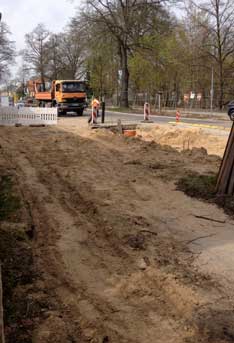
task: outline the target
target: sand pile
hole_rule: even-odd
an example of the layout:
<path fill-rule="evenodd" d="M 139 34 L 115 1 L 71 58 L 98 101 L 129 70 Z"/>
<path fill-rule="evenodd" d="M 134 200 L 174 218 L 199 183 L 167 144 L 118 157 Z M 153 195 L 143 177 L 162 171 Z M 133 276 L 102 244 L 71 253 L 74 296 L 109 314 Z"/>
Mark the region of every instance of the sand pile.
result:
<path fill-rule="evenodd" d="M 207 130 L 199 128 L 177 128 L 167 125 L 163 126 L 155 125 L 148 127 L 144 126 L 137 128 L 137 135 L 143 139 L 147 141 L 154 141 L 157 143 L 164 145 L 169 145 L 179 150 L 180 151 L 195 148 L 205 148 L 209 154 L 213 154 L 221 156 L 223 155 L 226 144 L 228 137 L 228 132 L 221 135 L 219 131 L 209 132 Z"/>

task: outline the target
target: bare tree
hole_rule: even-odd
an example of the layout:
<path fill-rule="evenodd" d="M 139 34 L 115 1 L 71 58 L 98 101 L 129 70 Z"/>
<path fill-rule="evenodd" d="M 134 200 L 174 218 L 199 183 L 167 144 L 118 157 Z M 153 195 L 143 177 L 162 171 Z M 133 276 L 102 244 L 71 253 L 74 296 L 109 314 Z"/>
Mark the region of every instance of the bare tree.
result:
<path fill-rule="evenodd" d="M 146 35 L 151 33 L 155 30 L 159 30 L 163 27 L 157 24 L 160 22 L 159 18 L 165 17 L 166 11 L 164 11 L 162 5 L 166 1 L 142 0 L 86 0 L 87 6 L 83 14 L 90 25 L 93 21 L 103 26 L 105 30 L 111 33 L 116 42 L 120 59 L 121 92 L 120 99 L 120 105 L 124 107 L 128 107 L 129 73 L 129 67 L 128 63 L 129 55 L 136 48 L 145 44 L 143 39 Z M 105 36 L 105 31 L 103 33 Z"/>
<path fill-rule="evenodd" d="M 84 53 L 84 43 L 79 31 L 71 30 L 61 36 L 60 47 L 60 56 L 62 64 L 62 73 L 61 71 L 62 76 L 66 78 L 73 79 L 81 78 L 85 71 L 84 68 L 84 60 L 85 62 Z"/>
<path fill-rule="evenodd" d="M 234 46 L 233 42 L 234 38 L 234 4 L 233 0 L 209 0 L 199 4 L 192 2 L 193 6 L 197 8 L 201 12 L 199 23 L 205 30 L 206 34 L 203 44 L 203 50 L 213 59 L 214 63 L 217 67 L 219 84 L 219 104 L 220 110 L 223 106 L 224 100 L 225 76 L 225 72 L 228 68 L 230 71 L 230 66 L 233 62 Z"/>
<path fill-rule="evenodd" d="M 14 44 L 9 38 L 10 31 L 5 23 L 0 23 L 0 80 L 3 73 L 5 72 L 5 73 L 9 71 L 9 66 L 14 60 L 14 55 L 15 51 L 14 48 Z"/>
<path fill-rule="evenodd" d="M 63 70 L 63 58 L 61 49 L 62 41 L 62 34 L 52 34 L 49 39 L 48 44 L 48 75 L 51 80 L 54 80 L 59 79 L 61 74 Z"/>
<path fill-rule="evenodd" d="M 48 44 L 48 40 L 50 36 L 50 32 L 47 30 L 43 24 L 38 24 L 36 28 L 30 33 L 25 35 L 26 47 L 23 51 L 24 60 L 29 63 L 31 67 L 40 77 L 45 89 L 45 83 L 46 71 L 48 63 L 49 51 Z"/>
<path fill-rule="evenodd" d="M 29 77 L 30 73 L 30 69 L 28 69 L 28 67 L 25 63 L 25 61 L 22 61 L 21 66 L 20 64 L 16 73 L 15 80 L 17 87 L 16 92 L 19 97 L 23 97 L 25 95 L 26 91 L 26 83 Z"/>

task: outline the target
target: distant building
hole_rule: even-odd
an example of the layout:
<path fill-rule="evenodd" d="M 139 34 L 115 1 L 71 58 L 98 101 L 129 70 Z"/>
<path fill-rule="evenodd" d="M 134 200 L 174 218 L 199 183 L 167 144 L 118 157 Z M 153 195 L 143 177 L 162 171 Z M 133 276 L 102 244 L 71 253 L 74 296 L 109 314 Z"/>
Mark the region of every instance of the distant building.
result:
<path fill-rule="evenodd" d="M 8 107 L 10 106 L 14 106 L 14 98 L 12 96 L 6 95 L 5 96 L 5 92 L 3 96 L 1 93 L 0 98 L 0 106 Z"/>

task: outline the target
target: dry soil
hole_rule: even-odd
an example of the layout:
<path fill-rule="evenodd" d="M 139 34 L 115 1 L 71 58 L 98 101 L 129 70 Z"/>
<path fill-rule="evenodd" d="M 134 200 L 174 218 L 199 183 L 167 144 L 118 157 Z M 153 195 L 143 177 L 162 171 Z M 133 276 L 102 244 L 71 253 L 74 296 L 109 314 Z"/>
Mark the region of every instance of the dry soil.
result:
<path fill-rule="evenodd" d="M 180 152 L 169 146 L 169 138 L 160 144 L 138 138 L 127 138 L 106 130 L 90 131 L 82 118 L 62 118 L 57 127 L 28 128 L 24 127 L 0 128 L 0 152 L 1 166 L 5 163 L 15 175 L 36 232 L 33 245 L 34 262 L 41 278 L 37 282 L 38 293 L 47 291 L 59 306 L 48 310 L 35 327 L 32 342 L 41 343 L 91 342 L 96 343 L 112 342 L 117 343 L 195 343 L 202 342 L 221 343 L 234 341 L 234 291 L 232 286 L 234 279 L 234 239 L 233 220 L 215 206 L 188 197 L 176 189 L 175 181 L 192 171 L 210 174 L 216 173 L 220 164 L 220 157 L 207 154 L 205 149 L 195 148 Z M 197 218 L 198 215 L 224 222 L 223 223 Z M 223 150 L 227 136 L 223 140 Z M 164 132 L 157 129 L 160 135 Z M 203 147 L 209 149 L 204 142 Z"/>

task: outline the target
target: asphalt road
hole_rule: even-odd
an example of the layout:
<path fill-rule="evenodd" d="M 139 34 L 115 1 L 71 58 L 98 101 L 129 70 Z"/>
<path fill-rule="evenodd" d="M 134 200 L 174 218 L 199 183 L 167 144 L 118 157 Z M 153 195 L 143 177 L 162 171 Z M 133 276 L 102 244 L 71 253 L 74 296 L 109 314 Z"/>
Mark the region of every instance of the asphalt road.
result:
<path fill-rule="evenodd" d="M 229 120 L 225 120 L 211 119 L 195 118 L 191 118 L 181 117 L 180 122 L 182 124 L 190 124 L 193 126 L 200 126 L 223 129 L 224 128 L 228 129 L 231 128 L 232 122 Z M 126 113 L 116 112 L 106 111 L 106 116 L 105 121 L 108 122 L 115 122 L 119 119 L 123 122 L 139 122 L 143 120 L 143 114 Z M 175 122 L 175 117 L 169 116 L 161 116 L 155 115 L 150 117 L 150 120 L 156 123 L 164 124 L 171 123 Z"/>

